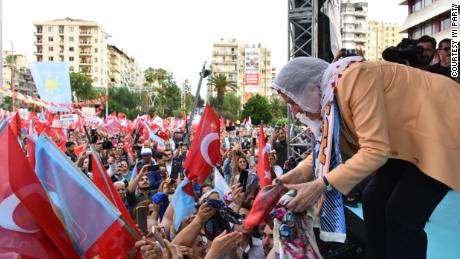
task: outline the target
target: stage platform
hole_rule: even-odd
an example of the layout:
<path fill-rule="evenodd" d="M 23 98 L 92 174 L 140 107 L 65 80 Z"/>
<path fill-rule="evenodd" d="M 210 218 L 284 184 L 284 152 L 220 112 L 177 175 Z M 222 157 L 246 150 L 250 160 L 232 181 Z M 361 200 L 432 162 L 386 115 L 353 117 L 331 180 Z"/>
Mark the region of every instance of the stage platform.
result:
<path fill-rule="evenodd" d="M 428 244 L 427 259 L 456 259 L 460 258 L 460 194 L 459 192 L 450 191 L 437 207 L 433 213 L 425 228 L 428 238 Z M 350 220 L 353 224 L 350 225 L 356 229 L 348 229 L 352 232 L 359 238 L 366 238 L 363 236 L 364 226 L 355 221 L 363 220 L 362 205 L 359 203 L 357 208 L 347 207 L 347 221 Z M 346 224 L 350 227 L 349 223 Z"/>

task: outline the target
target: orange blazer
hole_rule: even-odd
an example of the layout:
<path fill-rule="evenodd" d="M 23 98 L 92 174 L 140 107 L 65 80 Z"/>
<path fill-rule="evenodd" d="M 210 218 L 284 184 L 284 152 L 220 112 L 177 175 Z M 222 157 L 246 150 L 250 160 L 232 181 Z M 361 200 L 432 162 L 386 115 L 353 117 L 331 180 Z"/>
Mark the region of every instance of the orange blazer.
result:
<path fill-rule="evenodd" d="M 427 175 L 447 185 L 455 190 L 460 192 L 460 85 L 449 78 L 410 67 L 388 62 L 364 62 L 351 65 L 342 75 L 338 83 L 336 95 L 341 115 L 341 148 L 352 157 L 328 174 L 328 179 L 331 184 L 342 193 L 346 194 L 363 179 L 374 172 L 390 158 L 399 159 L 411 162 Z M 312 160 L 310 156 L 303 162 L 311 172 Z"/>

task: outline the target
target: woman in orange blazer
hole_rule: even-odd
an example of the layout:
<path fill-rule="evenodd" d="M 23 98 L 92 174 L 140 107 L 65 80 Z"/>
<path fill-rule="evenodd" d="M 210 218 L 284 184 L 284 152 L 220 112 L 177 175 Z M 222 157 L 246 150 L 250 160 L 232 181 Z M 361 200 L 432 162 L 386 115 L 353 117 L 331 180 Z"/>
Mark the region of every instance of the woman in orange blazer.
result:
<path fill-rule="evenodd" d="M 301 212 L 312 204 L 331 187 L 345 194 L 366 177 L 374 173 L 363 194 L 363 210 L 368 239 L 366 249 L 369 258 L 426 258 L 427 239 L 424 227 L 434 209 L 450 188 L 460 192 L 460 86 L 449 78 L 406 66 L 387 62 L 364 62 L 358 58 L 346 58 L 337 63 L 329 64 L 319 59 L 303 57 L 291 60 L 283 67 L 272 86 L 287 102 L 296 116 L 316 133 L 319 150 L 315 159 L 310 155 L 294 169 L 279 178 L 288 188 L 297 190 L 297 196 L 287 206 Z M 340 150 L 352 157 L 323 176 L 312 170 L 322 164 L 321 155 L 328 143 L 324 133 L 328 130 L 325 121 L 329 118 L 325 111 L 328 104 L 338 105 L 340 120 Z"/>

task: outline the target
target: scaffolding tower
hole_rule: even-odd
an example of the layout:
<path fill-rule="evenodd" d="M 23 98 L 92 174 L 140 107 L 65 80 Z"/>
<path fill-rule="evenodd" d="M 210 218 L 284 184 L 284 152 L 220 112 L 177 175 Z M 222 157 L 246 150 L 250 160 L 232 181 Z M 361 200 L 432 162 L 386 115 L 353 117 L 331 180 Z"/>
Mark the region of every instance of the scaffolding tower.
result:
<path fill-rule="evenodd" d="M 317 8 L 318 0 L 288 0 L 288 60 L 297 57 L 304 56 L 317 57 L 317 15 L 318 13 Z M 294 156 L 296 159 L 302 157 L 303 153 L 310 151 L 305 143 L 298 143 L 300 136 L 306 132 L 295 132 L 293 117 L 293 115 L 288 105 L 287 111 L 288 125 L 287 135 L 288 157 Z"/>
<path fill-rule="evenodd" d="M 324 3 L 332 0 L 288 0 L 288 60 L 298 57 L 304 56 L 321 58 L 328 62 L 332 62 L 333 56 L 330 46 L 331 46 L 329 20 L 327 16 L 320 11 Z M 288 106 L 287 110 L 288 124 L 287 138 L 288 140 L 288 157 L 291 156 L 298 158 L 304 153 L 310 151 L 306 144 L 297 143 L 300 136 L 306 131 L 298 132 L 294 131 L 293 115 Z M 299 152 L 299 149 L 304 151 L 306 152 Z"/>

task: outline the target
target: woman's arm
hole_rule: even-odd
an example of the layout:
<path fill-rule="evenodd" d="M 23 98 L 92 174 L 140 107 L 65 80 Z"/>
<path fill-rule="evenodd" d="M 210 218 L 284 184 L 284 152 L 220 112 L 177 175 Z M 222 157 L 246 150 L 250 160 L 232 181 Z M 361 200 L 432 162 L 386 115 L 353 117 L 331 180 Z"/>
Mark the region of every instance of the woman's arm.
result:
<path fill-rule="evenodd" d="M 299 163 L 296 167 L 285 174 L 277 178 L 278 179 L 285 184 L 296 184 L 306 182 L 312 180 L 312 172 L 313 156 L 311 153 L 310 155 Z"/>
<path fill-rule="evenodd" d="M 329 183 L 342 193 L 347 194 L 357 184 L 363 179 L 374 172 L 386 162 L 389 156 L 390 150 L 389 136 L 387 122 L 387 117 L 385 113 L 385 105 L 384 94 L 384 84 L 385 82 L 377 70 L 370 70 L 359 65 L 350 68 L 339 81 L 338 90 L 338 97 L 341 102 L 348 106 L 351 112 L 352 120 L 359 143 L 359 148 L 358 152 L 345 162 L 330 172 L 327 176 Z"/>

